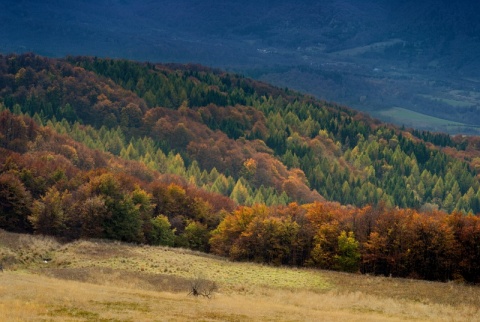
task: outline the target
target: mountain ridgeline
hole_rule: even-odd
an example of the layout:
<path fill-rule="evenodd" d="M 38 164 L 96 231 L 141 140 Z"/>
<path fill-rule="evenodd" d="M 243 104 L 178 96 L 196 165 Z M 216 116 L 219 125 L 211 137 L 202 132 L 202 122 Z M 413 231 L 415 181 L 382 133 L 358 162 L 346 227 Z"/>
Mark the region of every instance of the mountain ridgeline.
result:
<path fill-rule="evenodd" d="M 450 211 L 479 212 L 479 183 L 474 166 L 442 150 L 445 146 L 463 152 L 469 143 L 463 138 L 452 139 L 449 135 L 415 131 L 407 132 L 381 124 L 349 109 L 324 102 L 238 76 L 207 69 L 199 66 L 143 64 L 126 61 L 91 58 L 69 58 L 65 60 L 51 60 L 30 55 L 2 57 L 2 102 L 5 108 L 32 116 L 41 125 L 48 124 L 91 148 L 113 153 L 123 158 L 141 161 L 154 170 L 180 175 L 201 188 L 232 197 L 239 204 L 265 203 L 273 194 L 278 196 L 267 204 L 285 203 L 290 201 L 307 202 L 325 199 L 358 206 L 383 202 L 388 206 L 411 207 L 436 207 Z M 225 187 L 209 182 L 202 173 L 219 172 Z M 173 163 L 164 161 L 169 154 L 177 157 L 181 169 L 167 169 Z M 244 193 L 237 196 L 231 194 L 236 185 Z"/>
<path fill-rule="evenodd" d="M 344 104 L 394 124 L 447 133 L 476 135 L 480 133 L 480 93 L 478 89 L 480 65 L 479 19 L 480 2 L 468 0 L 451 1 L 441 0 L 414 1 L 410 0 L 363 0 L 243 1 L 239 2 L 183 0 L 143 1 L 123 0 L 96 1 L 90 0 L 73 1 L 50 0 L 46 3 L 32 0 L 13 1 L 9 0 L 0 13 L 0 19 L 3 23 L 0 29 L 0 52 L 36 53 L 52 57 L 63 57 L 69 54 L 124 58 L 139 61 L 193 62 L 237 72 L 282 87 L 287 87 L 313 95 L 319 98 Z"/>
<path fill-rule="evenodd" d="M 277 264 L 308 265 L 316 267 L 445 280 L 460 276 L 468 281 L 477 281 L 480 255 L 469 242 L 480 233 L 478 217 L 472 215 L 480 212 L 479 152 L 480 140 L 473 138 L 402 129 L 383 124 L 350 109 L 236 75 L 195 65 L 138 63 L 130 61 L 82 57 L 51 59 L 26 54 L 0 56 L 0 146 L 2 150 L 0 174 L 0 227 L 9 230 L 57 235 L 65 238 L 96 237 L 185 247 L 212 252 L 240 260 L 253 260 Z M 426 253 L 421 251 L 420 241 L 433 245 Z M 465 262 L 454 267 L 457 258 L 464 258 Z"/>

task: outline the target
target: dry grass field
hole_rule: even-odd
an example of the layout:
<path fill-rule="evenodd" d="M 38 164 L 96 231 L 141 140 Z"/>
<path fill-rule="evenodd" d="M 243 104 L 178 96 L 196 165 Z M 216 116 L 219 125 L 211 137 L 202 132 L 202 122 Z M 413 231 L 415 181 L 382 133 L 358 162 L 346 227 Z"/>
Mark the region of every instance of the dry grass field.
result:
<path fill-rule="evenodd" d="M 407 320 L 426 321 L 480 321 L 480 287 L 453 283 L 438 283 L 314 270 L 283 268 L 245 263 L 234 263 L 221 258 L 179 249 L 131 245 L 102 241 L 79 241 L 63 244 L 47 237 L 20 235 L 0 231 L 0 255 L 5 270 L 0 275 L 0 321 L 255 321 L 403 321 Z M 211 299 L 189 295 L 192 280 L 199 276 L 216 283 L 218 288 Z"/>

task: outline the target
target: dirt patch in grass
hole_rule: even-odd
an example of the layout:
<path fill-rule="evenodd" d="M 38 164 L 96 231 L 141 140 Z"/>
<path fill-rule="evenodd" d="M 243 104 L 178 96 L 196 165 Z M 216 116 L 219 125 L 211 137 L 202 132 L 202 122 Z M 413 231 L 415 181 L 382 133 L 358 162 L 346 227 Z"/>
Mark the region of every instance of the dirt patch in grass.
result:
<path fill-rule="evenodd" d="M 174 275 L 145 273 L 122 270 L 103 267 L 88 267 L 86 268 L 46 268 L 33 270 L 34 273 L 54 278 L 66 280 L 93 283 L 99 285 L 108 285 L 152 291 L 183 292 L 188 292 L 190 285 L 190 279 L 179 277 Z"/>

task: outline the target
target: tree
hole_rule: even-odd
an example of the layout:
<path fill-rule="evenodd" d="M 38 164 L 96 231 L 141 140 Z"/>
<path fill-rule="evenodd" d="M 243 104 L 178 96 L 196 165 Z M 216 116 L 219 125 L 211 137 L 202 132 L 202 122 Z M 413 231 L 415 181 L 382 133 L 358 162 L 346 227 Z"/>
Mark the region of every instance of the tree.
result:
<path fill-rule="evenodd" d="M 111 173 L 105 173 L 95 177 L 89 182 L 91 192 L 95 195 L 101 195 L 105 200 L 105 204 L 110 215 L 103 220 L 103 227 L 106 238 L 130 242 L 139 242 L 143 241 L 142 220 L 139 207 L 134 203 L 135 196 L 128 192 L 128 186 L 121 184 L 120 180 Z"/>
<path fill-rule="evenodd" d="M 335 267 L 339 270 L 349 272 L 356 272 L 359 268 L 359 264 L 361 256 L 359 250 L 359 243 L 355 239 L 354 233 L 350 231 L 351 232 L 342 231 L 338 237 L 338 253 L 334 257 L 336 262 Z"/>
<path fill-rule="evenodd" d="M 255 209 L 261 211 L 252 221 L 240 235 L 236 242 L 230 255 L 232 258 L 240 260 L 252 260 L 276 265 L 287 264 L 291 264 L 293 259 L 292 256 L 293 251 L 292 246 L 294 246 L 299 230 L 299 225 L 287 217 L 278 217 L 268 211 L 264 211 L 257 206 Z"/>
<path fill-rule="evenodd" d="M 440 203 L 443 199 L 444 193 L 445 193 L 444 184 L 442 177 L 439 177 L 432 191 L 432 196 L 436 202 L 436 203 Z"/>
<path fill-rule="evenodd" d="M 377 232 L 371 232 L 367 241 L 363 243 L 362 262 L 362 272 L 365 273 L 382 274 L 386 276 L 390 275 L 388 265 L 387 256 L 388 252 L 387 245 L 387 240 L 386 236 L 382 236 Z"/>
<path fill-rule="evenodd" d="M 185 240 L 189 248 L 200 251 L 207 252 L 208 250 L 208 243 L 210 235 L 208 230 L 206 226 L 196 221 L 190 220 L 185 229 L 181 237 Z"/>
<path fill-rule="evenodd" d="M 408 228 L 411 232 L 413 237 L 410 242 L 406 242 L 410 250 L 407 254 L 408 262 L 411 271 L 410 275 L 422 278 L 422 279 L 447 281 L 453 279 L 453 266 L 458 262 L 459 258 L 456 258 L 456 249 L 458 246 L 455 240 L 452 229 L 441 219 L 446 217 L 440 213 L 433 213 L 428 215 L 424 214 L 423 215 L 415 214 L 414 216 L 407 218 L 408 222 Z"/>
<path fill-rule="evenodd" d="M 142 231 L 145 236 L 147 231 L 151 229 L 152 222 L 151 222 L 155 205 L 152 202 L 153 196 L 149 193 L 138 186 L 136 186 L 135 190 L 131 193 L 132 201 L 135 205 L 138 210 L 140 219 L 142 223 Z"/>
<path fill-rule="evenodd" d="M 338 222 L 335 221 L 331 222 L 326 222 L 321 225 L 314 238 L 314 246 L 311 252 L 309 261 L 308 262 L 312 265 L 324 269 L 334 269 L 336 264 L 335 255 L 337 255 L 338 249 Z"/>
<path fill-rule="evenodd" d="M 78 230 L 76 238 L 105 238 L 104 226 L 104 222 L 111 214 L 106 204 L 104 196 L 98 195 L 93 196 L 89 196 L 83 199 L 78 200 L 74 206 L 74 209 L 68 217 L 68 222 L 70 230 Z"/>
<path fill-rule="evenodd" d="M 247 227 L 258 214 L 260 212 L 268 210 L 264 205 L 257 205 L 253 207 L 240 207 L 224 218 L 220 223 L 216 229 L 212 231 L 212 236 L 210 239 L 211 251 L 216 254 L 223 256 L 230 256 L 232 252 L 235 253 L 235 244 L 240 235 L 245 231 Z M 260 211 L 255 211 L 256 209 Z"/>
<path fill-rule="evenodd" d="M 454 212 L 448 219 L 452 228 L 453 226 L 454 233 L 460 247 L 458 248 L 459 252 L 459 259 L 457 268 L 462 278 L 468 282 L 479 283 L 480 281 L 480 246 L 480 217 L 471 215 L 464 216 L 461 212 Z"/>
<path fill-rule="evenodd" d="M 13 115 L 8 111 L 4 111 L 0 113 L 0 146 L 16 151 L 21 152 L 25 152 L 27 149 L 29 127 L 22 116 Z M 31 124 L 31 118 L 30 121 Z"/>
<path fill-rule="evenodd" d="M 31 211 L 31 202 L 32 202 L 30 193 L 26 190 L 23 184 L 16 175 L 9 173 L 2 173 L 0 176 L 0 228 L 16 232 L 32 232 L 32 226 L 28 219 Z"/>
<path fill-rule="evenodd" d="M 237 204 L 241 205 L 245 203 L 250 196 L 249 190 L 248 189 L 246 185 L 242 181 L 244 180 L 238 180 L 231 193 L 230 198 L 234 200 Z"/>
<path fill-rule="evenodd" d="M 175 239 L 175 231 L 171 229 L 171 225 L 167 217 L 163 215 L 159 215 L 149 221 L 151 221 L 151 229 L 145 233 L 146 240 L 149 244 L 156 245 L 173 246 Z"/>
<path fill-rule="evenodd" d="M 443 203 L 443 207 L 447 212 L 451 212 L 454 209 L 455 205 L 454 198 L 452 194 L 453 193 L 448 193 Z"/>
<path fill-rule="evenodd" d="M 210 191 L 213 192 L 223 195 L 227 195 L 232 192 L 229 192 L 230 185 L 228 179 L 223 175 L 218 175 L 217 177 L 211 186 Z"/>
<path fill-rule="evenodd" d="M 128 242 L 142 242 L 143 240 L 142 223 L 139 211 L 129 195 L 125 195 L 120 198 L 114 199 L 107 198 L 107 206 L 112 214 L 104 222 L 104 227 L 106 238 L 117 240 Z"/>
<path fill-rule="evenodd" d="M 66 103 L 60 111 L 61 117 L 65 118 L 66 120 L 70 122 L 74 122 L 77 120 L 77 116 L 75 111 L 73 107 L 68 103 Z"/>
<path fill-rule="evenodd" d="M 58 191 L 56 187 L 51 187 L 40 200 L 35 200 L 32 207 L 32 213 L 29 218 L 36 233 L 46 235 L 56 235 L 58 236 L 64 234 L 66 229 L 66 224 L 67 210 L 64 205 L 64 200 L 69 197 L 70 194 L 66 191 L 62 193 Z"/>
<path fill-rule="evenodd" d="M 214 293 L 218 288 L 215 282 L 210 281 L 200 276 L 197 276 L 191 281 L 190 286 L 190 290 L 188 294 L 196 297 L 201 296 L 205 297 L 210 298 L 214 295 Z"/>

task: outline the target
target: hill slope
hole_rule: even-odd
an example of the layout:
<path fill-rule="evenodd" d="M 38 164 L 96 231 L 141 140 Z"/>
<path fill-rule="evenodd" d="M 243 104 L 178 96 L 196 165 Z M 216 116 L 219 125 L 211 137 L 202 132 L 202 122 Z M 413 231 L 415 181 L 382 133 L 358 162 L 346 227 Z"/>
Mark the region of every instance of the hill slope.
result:
<path fill-rule="evenodd" d="M 139 243 L 185 247 L 226 256 L 232 259 L 262 262 L 278 265 L 305 266 L 435 280 L 463 279 L 472 282 L 479 282 L 480 255 L 475 242 L 480 231 L 479 218 L 472 215 L 480 211 L 478 138 L 452 137 L 444 134 L 404 130 L 382 124 L 350 109 L 316 100 L 287 89 L 281 89 L 240 76 L 195 65 L 166 65 L 85 57 L 50 59 L 28 54 L 0 56 L 1 109 L 0 120 L 0 227 L 12 231 L 55 235 L 65 239 L 104 238 Z"/>
<path fill-rule="evenodd" d="M 359 206 L 382 201 L 391 206 L 412 207 L 435 205 L 448 211 L 459 210 L 480 212 L 477 204 L 479 183 L 475 170 L 475 145 L 459 138 L 455 142 L 448 135 L 414 132 L 418 137 L 378 123 L 348 109 L 326 103 L 237 76 L 193 66 L 140 64 L 124 61 L 83 58 L 64 60 L 50 60 L 28 55 L 3 57 L 2 81 L 6 85 L 0 93 L 4 105 L 10 109 L 25 112 L 44 122 L 52 118 L 91 125 L 92 129 L 84 130 L 77 126 L 54 125 L 61 131 L 82 140 L 93 148 L 99 148 L 127 158 L 140 160 L 163 173 L 168 167 L 163 160 L 170 151 L 179 152 L 179 169 L 169 169 L 202 187 L 231 196 L 235 187 L 243 193 L 233 198 L 237 202 L 251 204 L 256 200 L 271 204 L 293 200 L 304 202 L 326 199 Z M 222 175 L 223 186 L 214 185 L 217 177 L 208 180 L 201 172 L 214 170 Z M 471 166 L 462 161 L 470 160 Z"/>
<path fill-rule="evenodd" d="M 66 320 L 97 321 L 101 319 L 146 321 L 159 320 L 183 321 L 194 318 L 210 321 L 272 321 L 314 321 L 320 319 L 362 321 L 434 320 L 477 321 L 479 292 L 478 288 L 451 283 L 430 283 L 419 281 L 363 276 L 324 271 L 278 268 L 242 263 L 234 263 L 192 252 L 158 247 L 144 247 L 99 241 L 85 241 L 63 244 L 49 238 L 13 234 L 0 231 L 0 255 L 9 254 L 11 261 L 4 268 L 0 282 L 0 315 L 3 321 L 50 319 L 55 321 Z M 206 279 L 217 282 L 218 289 L 210 300 L 188 296 L 191 281 L 197 277 L 199 269 Z M 42 262 L 45 255 L 50 259 L 48 263 Z"/>

